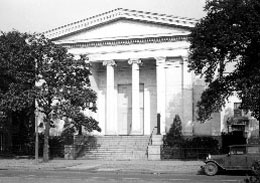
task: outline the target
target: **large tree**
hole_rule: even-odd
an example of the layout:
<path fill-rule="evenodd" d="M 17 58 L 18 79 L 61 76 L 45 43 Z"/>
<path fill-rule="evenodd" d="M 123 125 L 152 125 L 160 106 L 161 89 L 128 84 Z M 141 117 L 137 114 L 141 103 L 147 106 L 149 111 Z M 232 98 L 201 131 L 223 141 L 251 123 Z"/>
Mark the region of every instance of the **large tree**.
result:
<path fill-rule="evenodd" d="M 0 35 L 0 128 L 6 132 L 8 140 L 8 145 L 12 147 L 12 133 L 19 133 L 20 136 L 21 132 L 25 134 L 28 129 L 34 125 L 34 121 L 32 117 L 34 113 L 34 96 L 35 72 L 35 63 L 34 59 L 31 55 L 30 45 L 28 45 L 26 41 L 31 35 L 25 33 L 23 34 L 16 31 L 10 31 L 12 32 L 5 33 L 1 32 Z M 12 128 L 18 126 L 24 126 L 29 127 L 20 132 L 18 128 Z M 23 141 L 31 137 L 27 137 L 22 139 Z"/>
<path fill-rule="evenodd" d="M 230 96 L 235 94 L 240 98 L 242 103 L 241 108 L 251 111 L 253 116 L 260 121 L 260 0 L 207 0 L 205 8 L 206 16 L 200 20 L 192 31 L 189 39 L 191 43 L 190 50 L 189 66 L 196 74 L 204 77 L 208 87 L 202 94 L 201 100 L 198 103 L 198 119 L 203 122 L 210 117 L 211 113 L 219 111 L 224 106 L 226 101 Z M 227 69 L 230 65 L 234 65 L 232 70 Z"/>
<path fill-rule="evenodd" d="M 48 140 L 49 134 L 49 130 L 54 124 L 55 120 L 61 119 L 65 121 L 65 127 L 74 129 L 80 131 L 82 126 L 88 131 L 96 130 L 98 131 L 102 130 L 98 127 L 98 122 L 92 117 L 85 115 L 86 110 L 96 112 L 96 98 L 97 100 L 96 92 L 90 88 L 90 83 L 89 76 L 91 73 L 90 69 L 91 65 L 88 61 L 86 56 L 81 56 L 76 60 L 73 55 L 68 53 L 67 49 L 61 46 L 55 44 L 43 36 L 33 36 L 28 42 L 31 46 L 33 51 L 32 54 L 34 56 L 36 63 L 36 89 L 35 87 L 36 95 L 35 94 L 37 106 L 39 111 L 44 114 L 44 124 L 45 128 L 44 139 L 44 145 L 43 160 L 48 162 L 49 156 Z"/>
<path fill-rule="evenodd" d="M 30 46 L 26 43 L 26 39 L 30 38 L 28 34 L 22 34 L 16 31 L 14 31 L 7 33 L 1 33 L 0 38 L 0 109 L 2 116 L 6 115 L 14 111 L 20 111 L 25 108 L 29 108 L 34 106 L 34 98 L 33 91 L 35 80 L 35 74 L 34 59 L 31 54 Z"/>
<path fill-rule="evenodd" d="M 55 120 L 64 120 L 66 129 L 80 130 L 83 125 L 87 131 L 97 130 L 100 131 L 97 121 L 91 117 L 85 115 L 87 110 L 96 112 L 96 101 L 97 97 L 95 91 L 90 88 L 90 82 L 89 77 L 90 73 L 90 64 L 85 56 L 81 56 L 79 59 L 75 59 L 73 55 L 68 53 L 66 49 L 53 43 L 43 36 L 20 33 L 16 30 L 8 33 L 2 33 L 0 37 L 0 114 L 3 119 L 9 116 L 11 112 L 23 111 L 27 108 L 34 110 L 36 105 L 38 111 L 43 114 L 44 134 L 44 161 L 48 161 L 49 157 L 49 132 L 51 127 L 54 127 Z"/>

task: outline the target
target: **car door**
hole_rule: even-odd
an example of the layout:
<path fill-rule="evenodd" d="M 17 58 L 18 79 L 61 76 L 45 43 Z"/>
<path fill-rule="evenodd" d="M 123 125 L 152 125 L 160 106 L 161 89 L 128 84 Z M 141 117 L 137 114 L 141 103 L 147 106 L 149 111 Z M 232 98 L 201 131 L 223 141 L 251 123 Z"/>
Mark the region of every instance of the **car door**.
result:
<path fill-rule="evenodd" d="M 247 169 L 247 159 L 246 148 L 244 147 L 237 147 L 233 148 L 230 152 L 231 152 L 229 156 L 229 160 L 230 164 L 229 165 L 229 169 L 239 170 L 243 170 Z"/>
<path fill-rule="evenodd" d="M 256 161 L 260 161 L 260 155 L 259 151 L 260 153 L 259 149 L 260 150 L 259 146 L 249 146 L 247 150 L 248 150 L 247 155 L 247 168 L 250 169 L 251 169 L 254 162 Z"/>
<path fill-rule="evenodd" d="M 234 155 L 230 155 L 230 169 L 239 170 L 244 170 L 248 168 L 247 165 L 247 158 L 246 154 L 236 154 Z"/>

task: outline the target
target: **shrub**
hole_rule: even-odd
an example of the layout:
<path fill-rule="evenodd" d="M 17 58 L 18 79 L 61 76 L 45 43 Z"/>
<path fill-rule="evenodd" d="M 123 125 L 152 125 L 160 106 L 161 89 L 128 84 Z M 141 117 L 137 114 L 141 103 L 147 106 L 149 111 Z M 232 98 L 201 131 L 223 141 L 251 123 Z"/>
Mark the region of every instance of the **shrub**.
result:
<path fill-rule="evenodd" d="M 219 149 L 218 140 L 215 139 L 211 137 L 197 137 L 190 139 L 186 139 L 184 144 L 183 145 L 184 148 L 190 148 L 199 149 L 203 149 L 210 150 L 209 154 L 210 153 L 213 154 L 217 154 L 219 153 Z"/>
<path fill-rule="evenodd" d="M 254 174 L 253 176 L 248 177 L 243 181 L 246 183 L 259 183 L 260 181 L 260 161 L 256 161 L 252 166 L 252 167 Z"/>
<path fill-rule="evenodd" d="M 170 129 L 168 133 L 166 135 L 163 140 L 165 146 L 180 147 L 183 142 L 182 129 L 181 119 L 180 119 L 179 115 L 175 115 L 175 117 L 172 124 Z"/>

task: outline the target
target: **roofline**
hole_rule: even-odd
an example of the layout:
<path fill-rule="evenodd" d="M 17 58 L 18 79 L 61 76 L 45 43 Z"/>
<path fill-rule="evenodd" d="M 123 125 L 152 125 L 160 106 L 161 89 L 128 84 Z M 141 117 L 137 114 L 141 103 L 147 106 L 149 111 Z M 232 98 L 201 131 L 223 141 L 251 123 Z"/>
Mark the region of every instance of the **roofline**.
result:
<path fill-rule="evenodd" d="M 163 24 L 165 25 L 169 25 L 177 27 L 189 28 L 193 28 L 197 22 L 198 20 L 196 19 L 183 17 L 173 16 L 171 15 L 154 13 L 141 11 L 119 8 L 113 10 L 84 19 L 68 24 L 49 30 L 42 33 L 43 34 L 50 39 L 55 39 L 81 31 L 92 27 L 95 26 L 101 25 L 105 23 L 119 19 L 128 19 L 144 21 Z"/>

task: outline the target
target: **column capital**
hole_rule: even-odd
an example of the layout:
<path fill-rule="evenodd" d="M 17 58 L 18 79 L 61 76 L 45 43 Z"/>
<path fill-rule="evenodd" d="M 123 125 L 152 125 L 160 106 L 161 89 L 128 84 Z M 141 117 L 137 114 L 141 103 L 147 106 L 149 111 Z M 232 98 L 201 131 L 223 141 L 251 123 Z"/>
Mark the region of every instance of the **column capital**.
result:
<path fill-rule="evenodd" d="M 103 64 L 102 62 L 103 66 L 111 65 L 109 66 L 116 66 L 116 62 L 113 60 L 105 60 L 104 62 L 103 60 Z"/>
<path fill-rule="evenodd" d="M 141 59 L 137 58 L 130 58 L 132 59 L 128 59 L 128 64 L 132 65 L 133 64 L 142 64 L 142 63 Z"/>
<path fill-rule="evenodd" d="M 185 55 L 186 56 L 181 56 L 182 61 L 185 62 L 183 61 L 188 61 L 189 57 Z"/>
<path fill-rule="evenodd" d="M 166 59 L 166 57 L 165 57 L 159 56 L 161 57 L 155 57 L 157 67 L 159 65 L 163 65 L 165 63 Z"/>

